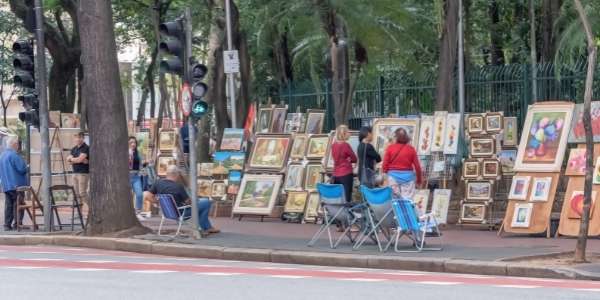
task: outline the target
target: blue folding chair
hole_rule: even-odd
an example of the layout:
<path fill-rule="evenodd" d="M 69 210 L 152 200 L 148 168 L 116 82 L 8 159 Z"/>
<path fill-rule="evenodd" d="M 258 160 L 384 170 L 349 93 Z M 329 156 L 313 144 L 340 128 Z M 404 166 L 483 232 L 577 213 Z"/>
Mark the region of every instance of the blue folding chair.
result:
<path fill-rule="evenodd" d="M 397 224 L 397 229 L 395 239 L 395 252 L 420 252 L 424 250 L 438 251 L 442 250 L 443 244 L 441 232 L 440 232 L 437 221 L 433 213 L 425 214 L 418 218 L 413 201 L 401 199 L 399 200 L 394 200 L 392 204 L 394 214 Z M 424 248 L 426 235 L 427 232 L 434 232 L 440 240 L 440 248 Z M 399 250 L 398 246 L 399 238 L 406 235 L 413 243 L 415 250 Z"/>
<path fill-rule="evenodd" d="M 392 190 L 390 187 L 376 188 L 369 188 L 361 184 L 360 190 L 368 208 L 366 213 L 368 226 L 366 226 L 367 230 L 358 240 L 354 247 L 355 250 L 361 247 L 364 242 L 369 238 L 374 238 L 381 252 L 387 251 L 392 242 L 391 235 L 391 229 L 395 228 L 396 224 L 392 208 Z M 385 248 L 382 247 L 381 238 L 379 237 L 379 233 L 383 233 L 387 241 Z"/>
<path fill-rule="evenodd" d="M 332 248 L 336 248 L 344 237 L 347 237 L 353 244 L 356 238 L 352 236 L 351 229 L 352 225 L 358 225 L 362 217 L 361 212 L 364 207 L 362 204 L 356 205 L 346 202 L 343 185 L 339 184 L 331 184 L 317 183 L 317 190 L 320 196 L 320 202 L 324 212 L 324 220 L 323 224 L 308 243 L 308 246 L 313 246 L 323 233 L 327 230 L 330 246 Z M 346 228 L 339 238 L 334 242 L 330 227 L 333 223 L 337 223 Z"/>
<path fill-rule="evenodd" d="M 191 209 L 191 205 L 186 205 L 178 207 L 172 195 L 168 194 L 158 194 L 157 196 L 160 207 L 162 212 L 162 216 L 158 231 L 158 235 L 161 235 L 162 226 L 166 219 L 173 220 L 178 223 L 178 227 L 174 237 L 177 237 L 179 234 L 183 223 L 191 218 L 191 216 L 185 216 L 184 213 L 186 209 Z"/>

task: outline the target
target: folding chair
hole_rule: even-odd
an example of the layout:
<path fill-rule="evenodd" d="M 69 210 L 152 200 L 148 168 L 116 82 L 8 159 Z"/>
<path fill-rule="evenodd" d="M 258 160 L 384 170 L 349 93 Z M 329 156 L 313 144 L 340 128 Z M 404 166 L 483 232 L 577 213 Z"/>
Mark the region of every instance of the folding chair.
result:
<path fill-rule="evenodd" d="M 54 212 L 60 231 L 63 226 L 71 225 L 71 231 L 74 231 L 75 225 L 81 226 L 82 230 L 85 230 L 86 226 L 84 222 L 81 208 L 83 204 L 79 202 L 77 193 L 75 193 L 74 187 L 69 185 L 54 185 L 50 187 L 51 205 L 52 211 Z M 62 208 L 71 209 L 71 223 L 63 223 L 60 218 L 58 210 Z M 51 221 L 50 228 L 53 229 L 54 218 L 50 217 Z M 78 223 L 76 223 L 76 218 L 75 213 L 77 212 Z M 45 212 L 52 214 L 52 212 Z"/>
<path fill-rule="evenodd" d="M 367 238 L 374 238 L 381 252 L 387 251 L 392 241 L 390 237 L 392 228 L 396 227 L 392 207 L 392 189 L 389 187 L 371 189 L 363 185 L 361 185 L 360 189 L 367 206 L 368 206 L 367 212 L 368 232 L 365 231 L 353 248 L 356 249 L 360 248 Z M 379 232 L 383 233 L 388 243 L 384 249 L 382 246 L 381 240 L 379 236 Z"/>
<path fill-rule="evenodd" d="M 439 229 L 437 221 L 433 213 L 423 214 L 420 219 L 417 215 L 414 204 L 409 200 L 399 199 L 401 200 L 394 200 L 392 205 L 397 224 L 397 230 L 395 238 L 395 252 L 420 252 L 424 250 L 428 250 L 437 251 L 442 250 L 443 243 L 441 233 Z M 440 241 L 440 248 L 424 248 L 426 235 L 429 230 L 435 232 Z M 401 236 L 407 236 L 413 243 L 415 250 L 398 250 L 398 242 Z"/>
<path fill-rule="evenodd" d="M 162 216 L 158 231 L 158 235 L 161 235 L 161 232 L 163 224 L 166 219 L 174 220 L 178 223 L 178 227 L 176 232 L 173 237 L 177 237 L 179 234 L 183 223 L 191 218 L 191 216 L 185 216 L 184 214 L 185 210 L 189 208 L 191 209 L 191 205 L 187 205 L 178 207 L 172 195 L 168 194 L 158 194 L 157 196 L 160 207 L 162 212 Z"/>
<path fill-rule="evenodd" d="M 18 195 L 18 199 L 15 208 L 15 216 L 18 216 L 17 220 L 17 231 L 19 231 L 24 227 L 22 215 L 23 215 L 25 211 L 28 215 L 32 223 L 32 230 L 36 232 L 39 228 L 37 221 L 37 217 L 43 217 L 43 206 L 39 200 L 36 193 L 31 186 L 22 186 L 17 188 Z"/>
<path fill-rule="evenodd" d="M 352 236 L 351 227 L 356 224 L 361 220 L 361 216 L 360 211 L 364 208 L 363 204 L 356 205 L 346 202 L 343 185 L 339 184 L 331 184 L 317 183 L 317 190 L 320 196 L 321 206 L 324 212 L 324 220 L 323 224 L 308 243 L 308 246 L 313 246 L 323 233 L 327 230 L 330 246 L 332 248 L 336 248 L 344 237 L 348 237 L 351 242 L 354 243 L 356 239 Z M 339 238 L 334 243 L 331 231 L 330 226 L 336 222 L 339 223 L 346 228 Z"/>

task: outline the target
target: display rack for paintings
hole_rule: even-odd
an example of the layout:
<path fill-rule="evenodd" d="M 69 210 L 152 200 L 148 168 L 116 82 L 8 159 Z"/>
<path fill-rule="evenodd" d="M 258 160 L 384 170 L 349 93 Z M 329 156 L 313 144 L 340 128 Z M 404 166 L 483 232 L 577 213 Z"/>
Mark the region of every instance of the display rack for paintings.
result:
<path fill-rule="evenodd" d="M 56 128 L 52 130 L 52 137 L 50 141 L 50 149 L 58 149 L 55 151 L 51 151 L 51 159 L 50 157 L 52 181 L 51 184 L 56 184 L 55 179 L 62 179 L 62 184 L 70 184 L 67 173 L 69 171 L 65 162 L 64 150 L 65 151 L 69 150 L 64 148 L 61 139 L 61 131 L 64 129 Z M 41 164 L 39 167 L 39 172 L 33 172 L 38 170 L 37 169 L 36 165 L 29 164 L 33 167 L 30 185 L 34 188 L 36 194 L 41 196 L 40 191 L 43 182 L 41 174 Z M 33 182 L 38 183 L 34 186 Z M 45 201 L 45 198 L 40 200 Z"/>

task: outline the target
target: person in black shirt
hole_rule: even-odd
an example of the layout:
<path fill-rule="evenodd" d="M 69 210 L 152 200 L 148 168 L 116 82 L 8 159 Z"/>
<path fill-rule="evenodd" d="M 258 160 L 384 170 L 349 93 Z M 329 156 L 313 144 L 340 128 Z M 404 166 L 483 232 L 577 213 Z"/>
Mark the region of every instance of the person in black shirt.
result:
<path fill-rule="evenodd" d="M 89 208 L 88 196 L 89 182 L 89 146 L 84 141 L 84 133 L 79 131 L 74 137 L 75 146 L 71 150 L 70 154 L 67 158 L 67 162 L 72 165 L 73 175 L 73 183 L 74 189 L 82 203 L 86 204 Z"/>
<path fill-rule="evenodd" d="M 361 127 L 359 134 L 359 139 L 360 143 L 358 147 L 357 154 L 359 162 L 358 165 L 358 174 L 361 184 L 365 185 L 368 187 L 374 187 L 377 183 L 378 179 L 373 177 L 377 176 L 376 175 L 375 171 L 375 164 L 381 162 L 382 159 L 371 143 L 373 139 L 372 130 L 370 127 Z M 368 170 L 364 171 L 366 167 Z"/>

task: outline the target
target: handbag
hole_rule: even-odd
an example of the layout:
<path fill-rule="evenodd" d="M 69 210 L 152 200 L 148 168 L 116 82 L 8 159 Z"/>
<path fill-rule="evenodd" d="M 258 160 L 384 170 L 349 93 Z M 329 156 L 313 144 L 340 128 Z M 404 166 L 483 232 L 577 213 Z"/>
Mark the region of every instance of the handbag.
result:
<path fill-rule="evenodd" d="M 376 171 L 372 169 L 367 167 L 366 162 L 366 158 L 367 146 L 365 143 L 364 146 L 362 160 L 362 170 L 360 178 L 361 183 L 369 188 L 373 188 L 375 185 L 375 180 L 377 175 Z"/>

